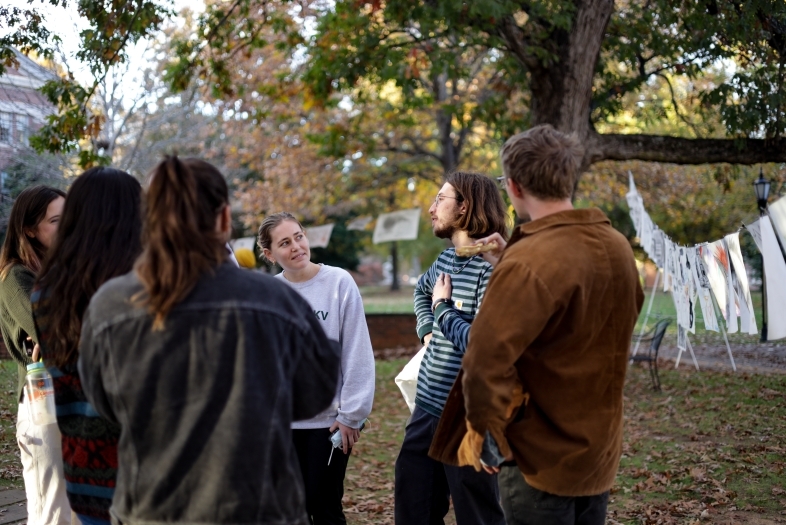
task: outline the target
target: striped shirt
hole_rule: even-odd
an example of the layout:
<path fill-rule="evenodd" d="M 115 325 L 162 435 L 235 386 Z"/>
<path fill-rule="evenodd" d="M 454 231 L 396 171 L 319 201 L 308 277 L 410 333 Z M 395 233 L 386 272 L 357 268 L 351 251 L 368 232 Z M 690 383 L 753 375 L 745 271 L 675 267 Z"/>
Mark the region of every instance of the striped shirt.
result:
<path fill-rule="evenodd" d="M 419 371 L 415 404 L 435 417 L 440 417 L 451 388 L 459 372 L 466 345 L 470 324 L 476 315 L 487 286 L 493 267 L 478 255 L 468 258 L 455 256 L 455 251 L 452 247 L 442 252 L 435 262 L 419 280 L 414 293 L 414 306 L 417 319 L 417 331 L 421 340 L 430 332 L 432 336 L 424 356 Z M 442 332 L 431 308 L 433 288 L 441 273 L 450 275 L 452 283 L 452 308 L 451 317 L 455 313 L 463 323 L 454 321 L 451 336 L 455 341 L 449 340 Z M 439 315 L 446 306 L 440 305 L 436 311 Z"/>

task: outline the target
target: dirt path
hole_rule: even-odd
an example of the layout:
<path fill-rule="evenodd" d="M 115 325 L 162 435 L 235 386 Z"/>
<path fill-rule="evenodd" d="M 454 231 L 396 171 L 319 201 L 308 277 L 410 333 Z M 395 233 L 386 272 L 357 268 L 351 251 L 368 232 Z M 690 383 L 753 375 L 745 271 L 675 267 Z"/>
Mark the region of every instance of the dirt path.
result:
<path fill-rule="evenodd" d="M 738 372 L 786 374 L 786 345 L 770 343 L 734 343 L 730 345 L 732 353 Z M 693 346 L 700 369 L 724 370 L 733 371 L 726 346 L 722 344 L 695 342 Z M 676 344 L 667 344 L 663 343 L 659 356 L 672 363 L 676 362 L 678 351 Z M 689 352 L 684 352 L 680 362 L 679 368 L 694 366 Z"/>

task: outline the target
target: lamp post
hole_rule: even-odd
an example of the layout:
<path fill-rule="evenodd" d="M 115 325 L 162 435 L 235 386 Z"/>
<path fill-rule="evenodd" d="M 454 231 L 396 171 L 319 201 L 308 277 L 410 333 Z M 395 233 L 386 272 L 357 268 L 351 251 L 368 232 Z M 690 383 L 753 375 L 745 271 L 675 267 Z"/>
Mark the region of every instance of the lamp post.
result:
<path fill-rule="evenodd" d="M 760 167 L 760 173 L 759 177 L 753 184 L 757 200 L 760 216 L 765 215 L 767 207 L 768 198 L 771 182 L 764 178 L 762 169 Z M 762 274 L 761 273 L 762 285 L 762 326 L 760 342 L 767 342 L 767 312 L 766 287 L 763 257 L 760 253 Z"/>

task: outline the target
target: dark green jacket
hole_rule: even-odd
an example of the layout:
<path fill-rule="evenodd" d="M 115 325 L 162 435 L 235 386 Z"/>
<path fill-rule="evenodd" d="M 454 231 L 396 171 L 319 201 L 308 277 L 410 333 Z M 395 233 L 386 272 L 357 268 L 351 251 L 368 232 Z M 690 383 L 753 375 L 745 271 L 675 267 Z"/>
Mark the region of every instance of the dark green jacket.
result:
<path fill-rule="evenodd" d="M 18 380 L 17 399 L 21 401 L 22 389 L 25 381 L 26 371 L 26 365 L 32 363 L 31 358 L 27 356 L 23 344 L 26 338 L 31 337 L 37 343 L 37 338 L 32 314 L 30 298 L 35 279 L 34 273 L 21 264 L 16 264 L 11 269 L 6 278 L 0 281 L 0 327 L 5 345 L 10 355 L 18 364 Z"/>

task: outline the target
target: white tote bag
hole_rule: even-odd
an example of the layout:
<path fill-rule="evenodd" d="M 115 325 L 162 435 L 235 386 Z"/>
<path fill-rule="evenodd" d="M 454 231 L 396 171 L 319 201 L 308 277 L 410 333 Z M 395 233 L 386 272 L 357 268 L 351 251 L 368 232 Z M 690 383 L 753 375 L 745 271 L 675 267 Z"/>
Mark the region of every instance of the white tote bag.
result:
<path fill-rule="evenodd" d="M 410 413 L 414 411 L 419 369 L 427 346 L 423 346 L 405 366 L 400 373 L 396 376 L 395 381 L 401 391 L 405 401 L 410 409 Z"/>

